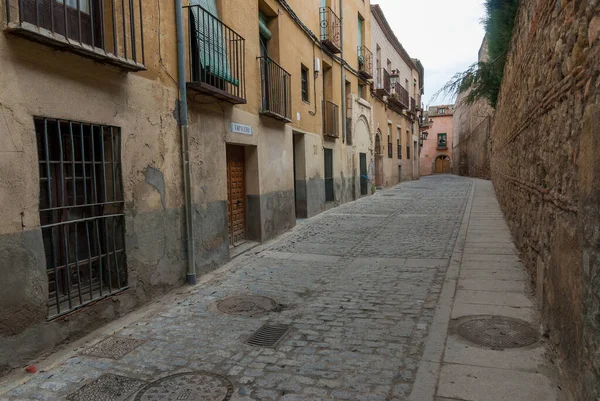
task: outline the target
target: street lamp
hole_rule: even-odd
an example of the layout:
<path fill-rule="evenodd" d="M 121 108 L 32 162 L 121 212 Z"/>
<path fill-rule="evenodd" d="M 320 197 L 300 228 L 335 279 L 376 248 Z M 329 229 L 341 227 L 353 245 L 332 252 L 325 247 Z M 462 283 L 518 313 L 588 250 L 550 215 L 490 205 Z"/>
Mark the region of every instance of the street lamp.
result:
<path fill-rule="evenodd" d="M 396 70 L 392 70 L 390 76 L 390 83 L 394 94 L 395 92 L 396 84 L 397 84 L 400 77 L 399 72 L 399 70 L 395 69 Z"/>

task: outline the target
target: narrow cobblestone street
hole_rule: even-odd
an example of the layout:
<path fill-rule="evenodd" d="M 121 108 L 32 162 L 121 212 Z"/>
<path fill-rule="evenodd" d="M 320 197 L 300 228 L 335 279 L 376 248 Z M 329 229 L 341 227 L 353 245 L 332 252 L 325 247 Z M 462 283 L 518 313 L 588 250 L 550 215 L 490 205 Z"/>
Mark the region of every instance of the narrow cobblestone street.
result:
<path fill-rule="evenodd" d="M 87 344 L 76 343 L 61 357 L 39 365 L 41 372 L 24 378 L 0 399 L 89 400 L 172 399 L 168 398 L 135 398 L 135 393 L 149 382 L 178 373 L 205 371 L 226 377 L 233 386 L 232 400 L 408 400 L 426 400 L 435 395 L 455 291 L 452 287 L 445 298 L 442 294 L 448 271 L 456 261 L 452 255 L 470 242 L 481 248 L 490 247 L 484 242 L 477 244 L 489 223 L 484 221 L 470 223 L 483 231 L 467 234 L 464 217 L 474 198 L 481 206 L 472 219 L 485 218 L 487 208 L 494 207 L 492 218 L 505 225 L 488 182 L 452 176 L 434 176 L 410 182 L 329 211 L 300 224 L 291 232 L 268 244 L 255 248 L 209 276 L 197 286 L 145 311 L 137 312 L 112 326 L 120 329 L 106 330 Z M 218 300 L 238 295 L 261 295 L 271 298 L 281 305 L 273 311 L 251 316 L 225 314 L 215 306 Z M 291 326 L 291 332 L 274 348 L 252 346 L 243 343 L 265 323 Z M 445 397 L 470 397 L 451 377 L 453 369 L 470 369 L 455 351 L 451 356 L 457 368 L 443 368 L 440 389 Z M 121 357 L 118 346 L 111 349 L 113 358 L 92 356 L 88 349 L 108 335 L 123 339 L 121 347 L 134 349 Z M 527 303 L 525 275 L 517 271 L 504 278 L 517 287 L 523 303 Z M 487 302 L 474 300 L 477 288 L 458 288 L 463 309 Z M 506 227 L 493 240 L 506 243 L 499 249 L 514 252 Z M 431 359 L 426 341 L 437 338 L 439 355 Z M 549 391 L 523 396 L 544 397 L 523 399 L 545 401 L 555 399 Z M 434 363 L 431 381 L 417 371 L 426 371 L 424 363 Z M 487 263 L 471 254 L 464 254 L 468 264 Z M 543 364 L 544 351 L 542 347 L 533 358 Z M 102 376 L 108 385 L 93 387 L 94 381 Z M 447 317 L 434 322 L 437 311 L 446 311 Z M 552 387 L 544 376 L 536 387 Z M 489 396 L 465 399 L 500 400 Z M 217 390 L 212 390 L 213 400 L 221 399 Z M 485 271 L 473 270 L 481 279 Z M 476 375 L 482 369 L 471 368 Z"/>

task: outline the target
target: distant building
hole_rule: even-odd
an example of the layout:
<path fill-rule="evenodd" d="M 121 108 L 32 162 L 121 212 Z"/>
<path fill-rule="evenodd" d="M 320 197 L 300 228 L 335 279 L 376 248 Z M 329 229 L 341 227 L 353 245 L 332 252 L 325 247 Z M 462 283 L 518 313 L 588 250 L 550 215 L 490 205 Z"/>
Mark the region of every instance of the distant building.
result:
<path fill-rule="evenodd" d="M 451 173 L 453 165 L 453 154 L 452 150 L 453 136 L 453 125 L 454 105 L 441 105 L 439 106 L 430 106 L 424 117 L 421 129 L 422 146 L 420 158 L 421 170 L 421 175 L 425 175 L 447 173 Z"/>

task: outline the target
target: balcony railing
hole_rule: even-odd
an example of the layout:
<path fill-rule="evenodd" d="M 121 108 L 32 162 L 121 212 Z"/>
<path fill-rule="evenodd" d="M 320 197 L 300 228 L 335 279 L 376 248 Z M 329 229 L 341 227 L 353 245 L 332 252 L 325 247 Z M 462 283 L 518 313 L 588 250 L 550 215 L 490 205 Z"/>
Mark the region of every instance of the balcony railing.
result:
<path fill-rule="evenodd" d="M 409 101 L 409 92 L 398 83 L 396 83 L 392 88 L 390 97 L 388 98 L 388 102 L 393 105 L 400 109 L 408 109 L 410 104 Z"/>
<path fill-rule="evenodd" d="M 320 7 L 320 31 L 322 44 L 335 54 L 341 53 L 341 20 L 330 7 Z"/>
<path fill-rule="evenodd" d="M 359 74 L 365 79 L 371 79 L 373 76 L 373 55 L 371 51 L 365 46 L 358 46 L 358 52 Z"/>
<path fill-rule="evenodd" d="M 108 64 L 112 64 L 129 71 L 145 70 L 143 11 L 142 0 L 18 0 L 6 0 L 7 31 L 57 48 L 70 51 Z"/>
<path fill-rule="evenodd" d="M 269 116 L 282 121 L 288 122 L 292 122 L 291 97 L 291 75 L 272 59 L 268 57 L 259 57 L 261 78 L 262 98 L 262 105 L 261 114 Z"/>
<path fill-rule="evenodd" d="M 339 126 L 339 106 L 330 101 L 324 101 L 323 118 L 324 135 L 328 137 L 335 138 L 339 138 L 340 129 Z"/>
<path fill-rule="evenodd" d="M 389 96 L 391 92 L 391 88 L 390 77 L 389 72 L 384 68 L 380 68 L 377 72 L 377 77 L 376 92 L 377 96 Z"/>
<path fill-rule="evenodd" d="M 190 37 L 189 60 L 190 76 L 187 84 L 188 88 L 226 101 L 233 104 L 246 104 L 245 73 L 245 41 L 242 37 L 205 9 L 197 5 L 188 6 L 189 16 Z"/>
<path fill-rule="evenodd" d="M 446 142 L 438 142 L 437 146 L 437 150 L 447 150 L 447 146 Z"/>
<path fill-rule="evenodd" d="M 414 98 L 412 96 L 410 99 L 410 109 L 411 113 L 416 114 L 416 103 Z"/>

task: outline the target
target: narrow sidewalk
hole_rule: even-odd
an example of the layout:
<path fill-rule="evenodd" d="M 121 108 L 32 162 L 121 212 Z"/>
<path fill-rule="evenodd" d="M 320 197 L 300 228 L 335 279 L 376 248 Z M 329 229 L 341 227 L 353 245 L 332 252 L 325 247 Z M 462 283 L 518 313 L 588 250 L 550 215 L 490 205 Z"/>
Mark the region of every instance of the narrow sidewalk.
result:
<path fill-rule="evenodd" d="M 474 191 L 467 209 L 431 331 L 411 397 L 412 401 L 556 401 L 564 400 L 554 380 L 555 368 L 549 361 L 548 346 L 540 335 L 540 315 L 532 295 L 529 277 L 514 245 L 509 229 L 499 206 L 491 181 L 475 180 Z"/>

